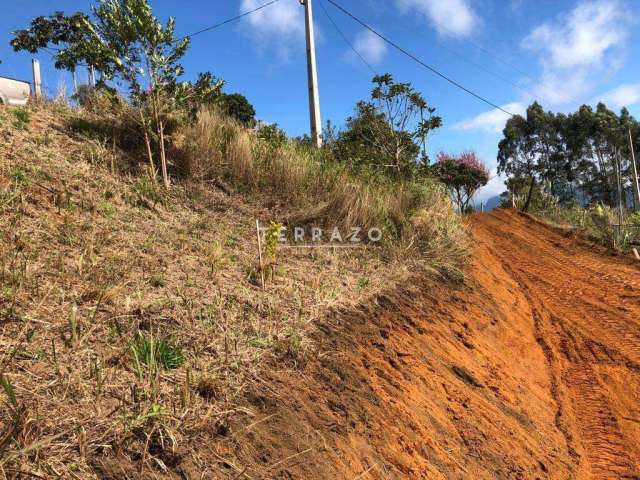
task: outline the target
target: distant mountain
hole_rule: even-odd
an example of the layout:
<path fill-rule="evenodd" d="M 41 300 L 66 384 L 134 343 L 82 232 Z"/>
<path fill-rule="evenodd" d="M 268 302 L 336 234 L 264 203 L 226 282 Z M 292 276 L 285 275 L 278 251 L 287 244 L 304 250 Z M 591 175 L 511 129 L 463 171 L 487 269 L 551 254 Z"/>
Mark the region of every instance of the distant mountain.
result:
<path fill-rule="evenodd" d="M 500 196 L 496 195 L 485 200 L 481 202 L 477 201 L 475 203 L 476 210 L 479 211 L 481 210 L 481 204 L 484 204 L 484 211 L 486 212 L 491 211 L 500 206 L 501 200 Z"/>

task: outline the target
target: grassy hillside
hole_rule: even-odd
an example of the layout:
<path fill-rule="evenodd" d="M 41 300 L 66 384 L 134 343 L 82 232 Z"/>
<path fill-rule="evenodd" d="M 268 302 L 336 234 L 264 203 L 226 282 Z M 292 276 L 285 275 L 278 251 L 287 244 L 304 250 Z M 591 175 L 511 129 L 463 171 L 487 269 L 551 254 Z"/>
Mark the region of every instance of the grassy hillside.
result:
<path fill-rule="evenodd" d="M 0 108 L 0 375 L 1 381 L 0 472 L 12 479 L 24 471 L 37 478 L 191 478 L 187 472 L 227 472 L 219 478 L 242 478 L 234 438 L 260 420 L 260 398 L 276 386 L 265 380 L 265 373 L 294 372 L 325 353 L 326 346 L 311 339 L 316 323 L 339 305 L 356 304 L 404 280 L 417 271 L 457 272 L 465 258 L 466 236 L 444 193 L 436 186 L 374 186 L 337 169 L 326 169 L 314 158 L 290 145 L 269 149 L 239 126 L 209 114 L 176 132 L 175 168 L 182 165 L 182 175 L 168 191 L 156 184 L 113 130 L 105 130 L 104 118 L 57 104 L 26 111 Z M 262 289 L 255 219 L 266 225 L 294 218 L 325 225 L 376 224 L 393 225 L 396 233 L 382 245 L 356 249 L 278 249 L 274 274 Z M 200 454 L 204 444 L 209 454 Z"/>

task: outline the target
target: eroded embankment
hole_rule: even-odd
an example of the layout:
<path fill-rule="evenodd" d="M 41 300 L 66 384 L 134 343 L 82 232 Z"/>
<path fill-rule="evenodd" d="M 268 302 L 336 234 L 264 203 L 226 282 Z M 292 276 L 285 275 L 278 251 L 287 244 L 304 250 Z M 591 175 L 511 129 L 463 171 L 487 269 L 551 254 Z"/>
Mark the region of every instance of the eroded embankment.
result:
<path fill-rule="evenodd" d="M 278 478 L 488 478 L 577 478 L 638 478 L 640 431 L 638 399 L 640 393 L 638 268 L 626 260 L 591 251 L 588 246 L 511 212 L 500 212 L 471 219 L 477 246 L 466 287 L 446 286 L 423 278 L 354 312 L 338 312 L 318 329 L 325 349 L 296 379 L 288 375 L 266 380 L 277 387 L 259 398 L 266 421 L 251 432 L 251 449 L 244 454 L 285 459 L 272 474 Z"/>
<path fill-rule="evenodd" d="M 640 395 L 640 268 L 625 257 L 612 256 L 590 248 L 585 243 L 513 213 L 500 212 L 495 214 L 478 217 L 474 227 L 476 237 L 508 270 L 526 296 L 533 311 L 537 338 L 546 355 L 550 376 L 556 387 L 554 397 L 557 408 L 557 426 L 564 432 L 577 468 L 577 478 L 640 478 L 640 408 L 637 401 Z"/>
<path fill-rule="evenodd" d="M 546 357 L 537 340 L 532 310 L 518 283 L 497 263 L 486 269 L 487 248 L 481 245 L 472 267 L 471 283 L 464 287 L 450 287 L 418 275 L 420 279 L 355 311 L 337 312 L 319 326 L 318 337 L 322 348 L 318 360 L 309 364 L 298 377 L 271 375 L 264 383 L 276 388 L 261 387 L 258 404 L 266 420 L 251 431 L 249 442 L 236 453 L 239 458 L 289 459 L 269 474 L 284 478 L 498 478 L 570 477 L 574 465 L 566 439 L 556 421 L 557 407 L 552 392 L 554 378 L 549 375 Z"/>

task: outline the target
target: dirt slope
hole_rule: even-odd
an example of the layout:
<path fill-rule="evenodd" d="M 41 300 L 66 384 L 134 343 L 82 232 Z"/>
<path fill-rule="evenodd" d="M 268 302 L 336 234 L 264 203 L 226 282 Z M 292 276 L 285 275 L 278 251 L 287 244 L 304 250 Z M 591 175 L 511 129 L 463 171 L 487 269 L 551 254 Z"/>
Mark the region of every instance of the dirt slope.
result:
<path fill-rule="evenodd" d="M 578 478 L 640 478 L 640 349 L 640 270 L 626 259 L 609 256 L 588 249 L 582 243 L 516 214 L 503 211 L 474 218 L 473 226 L 476 239 L 489 253 L 488 261 L 498 260 L 515 280 L 527 299 L 533 314 L 536 338 L 545 355 L 557 413 L 556 424 L 565 434 L 569 451 L 579 465 Z"/>
<path fill-rule="evenodd" d="M 415 281 L 356 310 L 337 312 L 320 325 L 318 335 L 326 351 L 296 379 L 286 375 L 269 380 L 279 387 L 269 395 L 272 415 L 252 436 L 252 445 L 272 457 L 291 458 L 280 473 L 282 478 L 468 479 L 640 479 L 640 423 L 639 316 L 638 269 L 631 261 L 596 251 L 582 241 L 567 237 L 530 219 L 511 212 L 501 211 L 470 219 L 477 246 L 466 286 L 449 286 L 417 274 Z"/>

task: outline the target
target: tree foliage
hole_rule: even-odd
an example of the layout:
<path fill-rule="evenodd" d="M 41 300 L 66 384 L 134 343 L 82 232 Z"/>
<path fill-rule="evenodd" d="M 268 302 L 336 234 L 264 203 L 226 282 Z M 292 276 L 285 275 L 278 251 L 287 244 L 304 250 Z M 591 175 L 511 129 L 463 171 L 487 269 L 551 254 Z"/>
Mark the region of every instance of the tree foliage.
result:
<path fill-rule="evenodd" d="M 602 202 L 610 206 L 616 205 L 621 199 L 617 193 L 617 176 L 620 175 L 623 188 L 622 199 L 625 203 L 632 180 L 631 155 L 628 136 L 630 130 L 636 144 L 640 133 L 638 122 L 624 109 L 618 114 L 610 110 L 602 103 L 598 104 L 595 110 L 586 104 L 570 115 L 545 111 L 536 101 L 528 108 L 525 116 L 516 115 L 508 121 L 503 131 L 503 137 L 499 144 L 498 161 L 498 171 L 518 181 L 511 182 L 511 187 L 518 188 L 519 192 L 512 191 L 513 195 L 523 196 L 522 187 L 527 184 L 523 208 L 529 210 L 537 190 L 543 190 L 554 196 L 562 203 L 570 203 L 578 200 L 582 203 Z"/>
<path fill-rule="evenodd" d="M 237 93 L 231 94 L 223 94 L 221 100 L 222 109 L 225 114 L 234 119 L 246 127 L 250 127 L 254 125 L 256 112 L 253 106 L 244 95 Z"/>
<path fill-rule="evenodd" d="M 426 147 L 428 135 L 443 124 L 441 118 L 434 115 L 435 109 L 429 106 L 421 94 L 408 83 L 396 83 L 391 73 L 373 77 L 373 87 L 370 100 L 357 102 L 354 115 L 346 120 L 346 129 L 338 134 L 333 130 L 324 134 L 333 137 L 331 143 L 335 149 L 335 156 L 360 168 L 367 168 L 388 173 L 413 174 L 418 164 L 429 164 Z"/>
<path fill-rule="evenodd" d="M 470 210 L 470 203 L 477 191 L 488 183 L 489 179 L 489 172 L 487 168 L 478 158 L 474 152 L 468 151 L 456 156 L 442 152 L 438 154 L 437 161 L 432 169 L 436 177 L 446 186 L 458 208 L 462 214 Z"/>
<path fill-rule="evenodd" d="M 261 124 L 257 130 L 257 137 L 259 138 L 274 149 L 282 146 L 287 143 L 288 137 L 285 131 L 281 129 L 277 123 L 271 124 Z"/>

